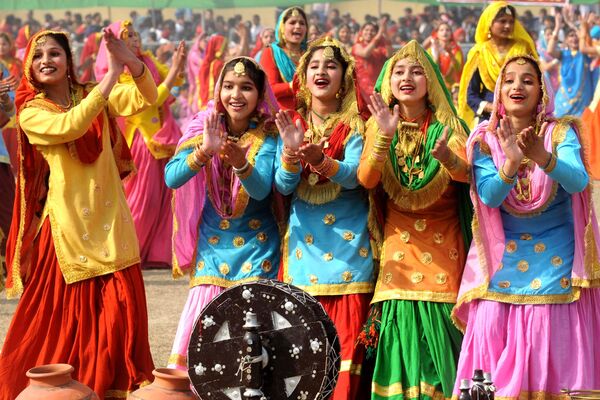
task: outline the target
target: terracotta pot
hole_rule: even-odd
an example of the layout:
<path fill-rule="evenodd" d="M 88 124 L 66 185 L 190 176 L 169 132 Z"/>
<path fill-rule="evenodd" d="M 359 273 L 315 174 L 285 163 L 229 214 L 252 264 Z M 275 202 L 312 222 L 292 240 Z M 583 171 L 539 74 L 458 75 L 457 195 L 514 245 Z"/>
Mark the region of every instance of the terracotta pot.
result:
<path fill-rule="evenodd" d="M 49 364 L 31 368 L 26 374 L 30 381 L 29 386 L 19 394 L 16 400 L 31 400 L 35 399 L 56 400 L 98 400 L 98 396 L 88 387 L 77 381 L 72 379 L 71 374 L 75 369 L 69 364 Z"/>
<path fill-rule="evenodd" d="M 198 400 L 199 398 L 190 390 L 190 380 L 186 371 L 166 368 L 159 368 L 152 371 L 155 378 L 154 382 L 137 390 L 129 395 L 128 399 L 145 400 Z"/>

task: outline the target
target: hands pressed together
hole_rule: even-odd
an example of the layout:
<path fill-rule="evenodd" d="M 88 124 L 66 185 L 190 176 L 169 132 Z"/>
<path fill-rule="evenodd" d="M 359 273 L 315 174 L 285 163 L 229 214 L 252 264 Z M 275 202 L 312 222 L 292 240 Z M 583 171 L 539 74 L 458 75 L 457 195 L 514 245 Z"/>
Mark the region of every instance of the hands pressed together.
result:
<path fill-rule="evenodd" d="M 275 122 L 287 152 L 292 156 L 304 161 L 309 164 L 314 166 L 320 164 L 323 160 L 325 156 L 323 152 L 327 138 L 321 138 L 319 143 L 308 143 L 304 141 L 304 137 L 305 131 L 299 119 L 295 124 L 289 112 L 281 111 L 276 114 Z"/>

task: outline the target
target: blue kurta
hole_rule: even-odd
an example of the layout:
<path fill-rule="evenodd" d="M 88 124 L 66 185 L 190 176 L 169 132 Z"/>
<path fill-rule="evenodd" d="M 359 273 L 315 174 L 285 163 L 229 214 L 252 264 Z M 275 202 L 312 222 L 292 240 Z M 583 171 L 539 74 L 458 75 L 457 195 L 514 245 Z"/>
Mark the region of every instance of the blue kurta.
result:
<path fill-rule="evenodd" d="M 325 204 L 313 204 L 301 198 L 297 189 L 302 179 L 301 172 L 290 172 L 281 166 L 280 157 L 283 144 L 280 142 L 276 159 L 277 167 L 275 177 L 275 185 L 278 191 L 285 195 L 293 194 L 289 222 L 283 245 L 283 256 L 284 280 L 297 286 L 313 295 L 336 295 L 360 293 L 370 293 L 374 290 L 373 258 L 367 226 L 369 209 L 367 193 L 358 183 L 356 175 L 363 146 L 363 139 L 358 133 L 350 137 L 345 145 L 343 159 L 338 161 L 339 169 L 329 180 L 341 186 L 339 195 Z"/>
<path fill-rule="evenodd" d="M 563 295 L 568 299 L 572 292 L 571 277 L 574 255 L 574 227 L 571 203 L 571 194 L 585 189 L 589 179 L 580 156 L 581 147 L 574 131 L 571 127 L 567 132 L 564 141 L 557 146 L 557 163 L 555 169 L 548 176 L 558 183 L 556 195 L 542 212 L 524 216 L 517 216 L 504 207 L 503 202 L 513 186 L 502 181 L 490 155 L 482 153 L 477 144 L 474 151 L 473 164 L 478 194 L 484 203 L 491 207 L 499 207 L 505 234 L 505 248 L 501 266 L 492 277 L 488 291 L 501 295 L 495 299 L 500 301 L 539 304 L 543 296 Z M 513 296 L 519 296 L 517 302 Z"/>
<path fill-rule="evenodd" d="M 560 117 L 568 115 L 577 116 L 581 116 L 586 107 L 589 105 L 593 97 L 594 89 L 592 75 L 589 68 L 591 60 L 590 57 L 579 51 L 573 54 L 569 49 L 561 51 L 560 84 L 555 99 L 555 116 Z"/>
<path fill-rule="evenodd" d="M 274 171 L 274 158 L 276 150 L 276 138 L 267 135 L 254 160 L 252 173 L 241 182 L 249 197 L 248 204 L 243 214 L 238 218 L 223 219 L 217 212 L 207 191 L 201 195 L 206 197 L 201 217 L 194 268 L 190 286 L 196 286 L 202 284 L 212 284 L 224 287 L 228 287 L 240 282 L 263 278 L 276 279 L 280 256 L 279 249 L 280 242 L 278 228 L 273 215 L 271 205 L 271 193 Z M 168 163 L 165 170 L 165 180 L 169 187 L 176 188 L 182 185 L 197 173 L 189 167 L 186 159 L 194 148 L 180 150 Z"/>

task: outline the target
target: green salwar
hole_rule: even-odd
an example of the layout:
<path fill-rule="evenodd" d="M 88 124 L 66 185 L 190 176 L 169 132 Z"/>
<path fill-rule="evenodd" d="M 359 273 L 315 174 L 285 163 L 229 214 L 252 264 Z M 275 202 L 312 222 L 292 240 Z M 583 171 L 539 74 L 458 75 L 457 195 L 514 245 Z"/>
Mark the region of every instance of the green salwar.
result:
<path fill-rule="evenodd" d="M 462 335 L 452 322 L 450 316 L 453 304 L 422 301 L 400 300 L 389 300 L 382 303 L 381 326 L 372 385 L 372 400 L 403 400 L 414 399 L 437 400 L 451 397 L 456 377 L 456 368 L 462 340 Z"/>

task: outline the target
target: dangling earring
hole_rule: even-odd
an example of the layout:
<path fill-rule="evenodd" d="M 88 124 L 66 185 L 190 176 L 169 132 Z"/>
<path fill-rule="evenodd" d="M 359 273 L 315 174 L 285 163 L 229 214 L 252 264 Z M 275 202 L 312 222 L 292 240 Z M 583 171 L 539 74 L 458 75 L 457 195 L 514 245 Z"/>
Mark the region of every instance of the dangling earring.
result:
<path fill-rule="evenodd" d="M 487 37 L 488 40 L 492 38 L 491 32 L 489 31 L 488 30 Z"/>

